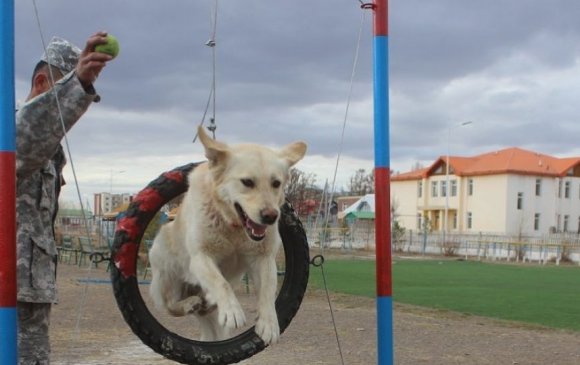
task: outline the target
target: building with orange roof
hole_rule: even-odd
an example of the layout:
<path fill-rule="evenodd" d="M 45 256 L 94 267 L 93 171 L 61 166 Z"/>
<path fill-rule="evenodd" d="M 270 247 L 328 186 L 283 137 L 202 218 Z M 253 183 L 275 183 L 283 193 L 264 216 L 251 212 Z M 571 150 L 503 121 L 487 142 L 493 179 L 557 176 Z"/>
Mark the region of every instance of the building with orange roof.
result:
<path fill-rule="evenodd" d="M 449 180 L 447 174 L 446 156 L 439 157 L 429 167 L 391 176 L 391 199 L 396 209 L 400 224 L 409 229 L 419 229 L 428 221 L 431 229 L 442 231 L 445 226 L 445 212 L 447 212 L 447 232 L 489 232 L 507 234 L 540 235 L 551 232 L 580 232 L 580 157 L 559 158 L 519 148 L 512 147 L 471 157 L 449 156 Z"/>

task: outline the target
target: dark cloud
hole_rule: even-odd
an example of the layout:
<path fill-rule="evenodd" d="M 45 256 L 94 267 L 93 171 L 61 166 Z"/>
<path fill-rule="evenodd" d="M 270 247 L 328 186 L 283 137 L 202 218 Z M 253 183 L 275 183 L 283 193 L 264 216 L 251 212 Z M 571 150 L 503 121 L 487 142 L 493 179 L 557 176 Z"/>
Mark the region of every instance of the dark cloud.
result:
<path fill-rule="evenodd" d="M 431 161 L 449 151 L 457 155 L 471 155 L 514 145 L 552 154 L 563 154 L 575 152 L 579 118 L 576 106 L 580 91 L 573 81 L 580 77 L 580 2 L 565 0 L 497 0 L 478 2 L 459 0 L 391 0 L 390 5 L 390 31 L 391 159 L 398 170 L 409 169 L 409 161 Z M 96 85 L 103 98 L 101 105 L 93 106 L 85 118 L 70 134 L 77 154 L 105 167 L 113 161 L 180 157 L 201 149 L 190 144 L 203 114 L 212 81 L 212 52 L 204 44 L 211 35 L 210 16 L 214 1 L 122 1 L 76 2 L 69 0 L 37 1 L 45 39 L 58 34 L 82 46 L 86 38 L 97 30 L 106 30 L 120 38 L 121 55 L 104 70 Z M 217 30 L 217 107 L 218 137 L 230 143 L 249 141 L 277 146 L 296 140 L 307 140 L 310 154 L 327 159 L 331 166 L 338 151 L 357 37 L 363 12 L 356 0 L 335 0 L 270 2 L 248 0 L 219 2 Z M 360 53 L 342 154 L 353 161 L 371 161 L 373 156 L 371 14 L 368 10 L 360 44 Z M 16 3 L 16 77 L 19 85 L 28 85 L 32 68 L 43 51 L 31 1 L 20 1 Z M 455 127 L 468 119 L 474 122 L 467 128 Z"/>
<path fill-rule="evenodd" d="M 220 3 L 218 16 L 217 41 L 217 80 L 223 107 L 238 108 L 240 103 L 252 107 L 264 104 L 263 94 L 268 93 L 272 97 L 266 104 L 312 103 L 313 98 L 336 101 L 337 89 L 328 87 L 330 81 L 343 80 L 348 75 L 355 43 L 359 11 L 355 1 L 341 1 L 333 4 L 342 11 L 330 11 L 324 3 L 302 1 L 272 5 L 259 1 Z M 79 44 L 97 29 L 105 29 L 116 35 L 121 43 L 121 55 L 103 74 L 104 91 L 114 91 L 120 97 L 110 98 L 109 103 L 120 108 L 149 109 L 200 104 L 198 100 L 204 100 L 211 82 L 211 50 L 203 44 L 211 37 L 210 12 L 213 2 L 207 1 L 186 2 L 172 1 L 145 3 L 138 1 L 108 1 L 80 5 L 66 0 L 40 4 L 40 14 L 44 32 L 66 36 Z M 19 39 L 27 45 L 40 38 L 34 26 L 34 15 L 30 6 L 18 6 Z M 62 12 L 85 14 L 66 21 L 56 21 Z M 17 52 L 24 59 L 34 59 L 39 47 L 31 54 L 28 49 Z M 18 69 L 17 76 L 22 77 L 28 74 L 30 67 Z M 236 99 L 229 96 L 230 89 L 236 94 Z M 301 90 L 300 94 L 287 90 Z"/>
<path fill-rule="evenodd" d="M 416 79 L 421 82 L 428 80 L 443 81 L 483 69 L 500 58 L 508 56 L 516 52 L 524 52 L 547 63 L 557 67 L 572 63 L 578 51 L 578 42 L 563 42 L 564 39 L 573 40 L 578 38 L 580 31 L 580 25 L 577 20 L 580 13 L 580 3 L 563 0 L 550 2 L 540 1 L 507 1 L 467 2 L 459 0 L 419 1 L 391 1 L 391 32 L 393 81 L 398 87 L 397 80 L 404 82 Z M 571 46 L 561 46 L 564 43 Z"/>

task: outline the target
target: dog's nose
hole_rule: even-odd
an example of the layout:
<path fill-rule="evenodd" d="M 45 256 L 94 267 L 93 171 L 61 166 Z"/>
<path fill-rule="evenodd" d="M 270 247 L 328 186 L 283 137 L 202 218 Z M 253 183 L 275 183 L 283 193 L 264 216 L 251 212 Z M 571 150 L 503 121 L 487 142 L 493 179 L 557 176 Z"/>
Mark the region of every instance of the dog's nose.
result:
<path fill-rule="evenodd" d="M 270 225 L 276 222 L 276 220 L 278 216 L 278 211 L 272 208 L 265 208 L 260 211 L 260 216 L 262 223 Z"/>

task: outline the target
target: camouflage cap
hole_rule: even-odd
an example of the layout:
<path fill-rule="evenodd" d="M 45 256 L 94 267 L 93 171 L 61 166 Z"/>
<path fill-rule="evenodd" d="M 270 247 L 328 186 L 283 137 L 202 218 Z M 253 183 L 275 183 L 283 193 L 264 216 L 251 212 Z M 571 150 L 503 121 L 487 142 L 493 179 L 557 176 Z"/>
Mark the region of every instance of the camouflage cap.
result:
<path fill-rule="evenodd" d="M 74 70 L 78 62 L 81 51 L 78 47 L 66 40 L 58 37 L 53 37 L 50 42 L 46 47 L 46 49 L 41 58 L 41 60 L 49 64 L 58 68 L 65 75 Z"/>

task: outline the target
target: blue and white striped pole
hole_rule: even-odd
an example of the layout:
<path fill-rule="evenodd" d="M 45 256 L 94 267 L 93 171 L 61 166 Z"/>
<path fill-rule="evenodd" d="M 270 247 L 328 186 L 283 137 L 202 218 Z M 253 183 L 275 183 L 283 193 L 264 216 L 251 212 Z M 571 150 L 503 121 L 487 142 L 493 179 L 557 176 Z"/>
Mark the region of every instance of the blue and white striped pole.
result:
<path fill-rule="evenodd" d="M 2 217 L 0 224 L 0 365 L 17 365 L 17 321 L 16 298 L 16 232 L 15 189 L 15 116 L 14 75 L 14 0 L 1 0 L 0 5 L 0 213 Z"/>

